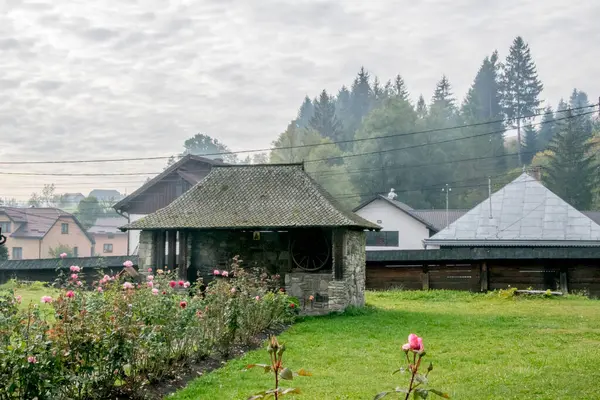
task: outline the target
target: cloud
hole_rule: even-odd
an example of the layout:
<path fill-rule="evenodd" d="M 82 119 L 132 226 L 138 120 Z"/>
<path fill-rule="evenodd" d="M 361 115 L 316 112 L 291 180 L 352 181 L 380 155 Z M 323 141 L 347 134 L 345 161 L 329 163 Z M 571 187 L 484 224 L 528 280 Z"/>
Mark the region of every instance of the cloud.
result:
<path fill-rule="evenodd" d="M 446 73 L 458 98 L 465 94 L 483 58 L 497 49 L 503 59 L 515 35 L 522 35 L 529 43 L 545 88 L 543 96 L 553 105 L 577 86 L 594 98 L 600 90 L 595 67 L 600 54 L 600 31 L 592 16 L 600 14 L 600 3 L 590 0 L 579 2 L 576 7 L 560 1 L 512 0 L 485 3 L 477 0 L 435 1 L 406 1 L 264 0 L 256 3 L 240 0 L 173 1 L 119 1 L 75 2 L 7 0 L 6 12 L 0 14 L 0 129 L 4 137 L 12 137 L 0 149 L 1 160 L 21 160 L 132 157 L 166 155 L 180 152 L 183 141 L 198 132 L 206 132 L 236 150 L 267 147 L 295 115 L 305 95 L 314 97 L 324 88 L 335 94 L 342 84 L 349 85 L 362 65 L 383 82 L 401 73 L 414 99 L 421 93 L 429 100 L 435 84 Z M 18 195 L 27 197 L 32 190 L 19 188 L 54 181 L 69 190 L 88 191 L 95 186 L 110 187 L 118 178 L 72 178 L 83 185 L 70 188 L 68 178 L 23 177 L 17 180 L 0 175 L 0 197 Z M 12 166 L 1 169 L 15 171 L 109 172 L 160 171 L 165 161 L 87 165 Z M 131 184 L 115 184 L 115 188 L 133 190 L 147 175 L 126 178 Z"/>

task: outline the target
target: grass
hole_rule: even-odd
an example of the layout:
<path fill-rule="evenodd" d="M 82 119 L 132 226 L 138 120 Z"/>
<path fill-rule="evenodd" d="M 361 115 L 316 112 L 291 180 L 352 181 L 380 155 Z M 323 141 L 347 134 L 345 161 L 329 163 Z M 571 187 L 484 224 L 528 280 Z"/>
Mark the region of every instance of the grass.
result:
<path fill-rule="evenodd" d="M 53 297 L 57 296 L 58 292 L 55 288 L 47 287 L 43 282 L 33 282 L 29 284 L 20 283 L 10 279 L 7 283 L 0 285 L 0 291 L 14 290 L 15 294 L 21 296 L 21 308 L 26 309 L 31 304 L 38 304 L 42 307 L 49 308 L 48 306 L 40 303 L 42 296 L 48 295 Z"/>
<path fill-rule="evenodd" d="M 308 318 L 295 325 L 278 338 L 287 344 L 287 365 L 293 369 L 305 368 L 314 373 L 312 377 L 294 379 L 287 387 L 299 387 L 304 393 L 287 399 L 372 399 L 377 392 L 406 385 L 406 375 L 390 375 L 403 363 L 400 348 L 410 332 L 423 336 L 427 352 L 426 360 L 433 362 L 435 367 L 430 376 L 430 385 L 446 391 L 455 399 L 567 399 L 600 399 L 600 387 L 592 383 L 600 380 L 600 318 L 600 301 L 574 296 L 563 298 L 500 298 L 495 294 L 488 295 L 446 291 L 412 292 L 394 292 L 367 293 L 368 308 L 363 311 L 355 310 L 344 315 Z M 256 370 L 241 372 L 246 364 L 258 362 L 266 363 L 269 357 L 265 350 L 256 350 L 229 362 L 222 368 L 199 378 L 169 398 L 178 400 L 247 399 L 250 395 L 271 387 L 271 377 Z"/>

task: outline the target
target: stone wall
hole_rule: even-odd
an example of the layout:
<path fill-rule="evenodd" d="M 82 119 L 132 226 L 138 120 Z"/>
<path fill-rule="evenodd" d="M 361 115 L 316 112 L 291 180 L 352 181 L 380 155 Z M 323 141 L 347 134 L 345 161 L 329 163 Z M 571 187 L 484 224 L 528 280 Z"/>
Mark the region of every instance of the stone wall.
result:
<path fill-rule="evenodd" d="M 152 257 L 154 252 L 153 243 L 153 232 L 149 231 L 141 231 L 139 238 L 138 259 L 139 257 L 138 266 L 138 270 L 143 273 L 147 271 L 147 269 L 151 267 L 154 268 Z"/>
<path fill-rule="evenodd" d="M 343 234 L 343 272 L 342 279 L 336 280 L 334 271 L 326 273 L 312 273 L 295 270 L 285 275 L 286 290 L 289 295 L 299 298 L 302 314 L 307 315 L 320 315 L 336 311 L 343 311 L 350 305 L 362 307 L 365 303 L 365 274 L 366 252 L 366 236 L 364 232 L 346 230 Z M 310 295 L 314 296 L 314 301 L 309 301 Z M 337 253 L 332 250 L 333 255 Z"/>

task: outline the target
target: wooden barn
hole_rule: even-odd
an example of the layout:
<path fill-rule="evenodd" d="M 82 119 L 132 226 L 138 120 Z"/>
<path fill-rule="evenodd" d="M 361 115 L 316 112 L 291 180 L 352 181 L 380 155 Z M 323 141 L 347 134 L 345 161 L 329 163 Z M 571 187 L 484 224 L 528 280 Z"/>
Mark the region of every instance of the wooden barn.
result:
<path fill-rule="evenodd" d="M 265 268 L 283 276 L 287 292 L 304 302 L 309 296 L 315 296 L 314 309 L 315 314 L 342 309 L 349 305 L 363 305 L 365 278 L 365 230 L 376 230 L 380 227 L 343 208 L 305 172 L 302 164 L 280 165 L 214 165 L 205 178 L 167 206 L 124 227 L 125 230 L 141 230 L 139 254 L 140 269 L 157 268 L 177 269 L 180 276 L 190 280 L 200 277 L 206 280 L 211 279 L 213 269 L 226 269 L 235 255 L 240 256 L 244 266 Z"/>
<path fill-rule="evenodd" d="M 452 289 L 482 291 L 511 287 L 573 291 L 586 291 L 594 295 L 600 294 L 600 226 L 586 215 L 571 206 L 525 172 L 516 179 L 439 232 L 423 241 L 426 250 L 394 251 L 370 251 L 367 255 L 367 289 L 385 289 L 395 287 L 410 289 Z"/>

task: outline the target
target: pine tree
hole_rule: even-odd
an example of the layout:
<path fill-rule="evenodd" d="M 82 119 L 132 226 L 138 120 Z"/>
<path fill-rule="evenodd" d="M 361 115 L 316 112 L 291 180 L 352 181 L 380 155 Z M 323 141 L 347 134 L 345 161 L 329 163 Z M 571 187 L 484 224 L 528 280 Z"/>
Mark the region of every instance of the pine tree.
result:
<path fill-rule="evenodd" d="M 566 120 L 559 123 L 558 130 L 549 148 L 551 152 L 548 170 L 548 185 L 556 194 L 578 210 L 585 210 L 591 206 L 593 199 L 593 192 L 597 178 L 598 169 L 591 153 L 593 144 L 589 141 L 589 137 L 584 134 L 576 128 L 576 119 L 571 110 L 566 110 Z"/>
<path fill-rule="evenodd" d="M 545 150 L 552 140 L 554 136 L 556 128 L 556 123 L 554 122 L 555 116 L 551 106 L 546 107 L 546 108 L 539 127 L 538 138 L 538 149 L 541 151 Z"/>
<path fill-rule="evenodd" d="M 322 137 L 331 139 L 334 141 L 338 140 L 342 130 L 342 126 L 336 115 L 335 105 L 333 100 L 325 90 L 323 90 L 320 95 L 319 100 L 314 103 L 314 108 L 315 108 L 313 117 L 310 121 L 310 127 L 320 133 Z"/>
<path fill-rule="evenodd" d="M 421 94 L 417 102 L 416 113 L 417 111 L 417 116 L 421 119 L 425 118 L 427 116 L 427 112 L 428 112 L 426 103 L 422 94 Z"/>
<path fill-rule="evenodd" d="M 514 40 L 504 65 L 504 72 L 502 78 L 502 85 L 503 93 L 502 100 L 503 110 L 509 123 L 516 124 L 518 132 L 517 142 L 519 157 L 521 162 L 521 153 L 520 146 L 521 142 L 520 127 L 523 122 L 529 122 L 533 115 L 536 114 L 541 103 L 539 96 L 544 87 L 538 77 L 536 67 L 532 57 L 528 44 L 526 44 L 521 36 L 517 36 Z"/>
<path fill-rule="evenodd" d="M 299 110 L 297 115 L 296 122 L 300 128 L 305 128 L 309 126 L 310 121 L 314 115 L 314 106 L 312 102 L 308 96 L 306 96 Z"/>
<path fill-rule="evenodd" d="M 569 100 L 569 107 L 572 109 L 573 115 L 577 117 L 576 124 L 576 129 L 580 129 L 581 133 L 589 137 L 592 133 L 593 124 L 592 121 L 592 116 L 588 113 L 593 110 L 591 107 L 587 107 L 590 105 L 587 94 L 583 91 L 579 91 L 575 88 L 573 91 Z"/>
<path fill-rule="evenodd" d="M 370 78 L 369 73 L 365 71 L 364 67 L 361 68 L 353 83 L 351 91 L 351 113 L 352 117 L 348 125 L 348 131 L 352 132 L 352 136 L 360 125 L 364 117 L 368 114 L 371 109 L 372 89 L 369 82 Z"/>
<path fill-rule="evenodd" d="M 456 112 L 456 102 L 452 92 L 450 83 L 445 74 L 436 85 L 436 86 L 429 110 L 429 116 L 433 122 L 433 127 L 443 127 L 439 124 L 450 122 L 450 121 L 455 122 Z"/>
<path fill-rule="evenodd" d="M 351 114 L 351 94 L 349 90 L 348 90 L 346 86 L 341 86 L 343 87 L 339 90 L 335 100 L 336 114 L 337 118 L 343 123 L 349 119 Z"/>
<path fill-rule="evenodd" d="M 538 135 L 536 129 L 531 125 L 526 125 L 523 130 L 522 156 L 522 160 L 525 165 L 529 165 L 535 155 L 539 151 L 538 142 Z"/>
<path fill-rule="evenodd" d="M 400 98 L 406 101 L 409 101 L 409 93 L 407 89 L 404 81 L 402 77 L 398 74 L 395 79 L 394 82 L 394 95 L 399 98 Z"/>

